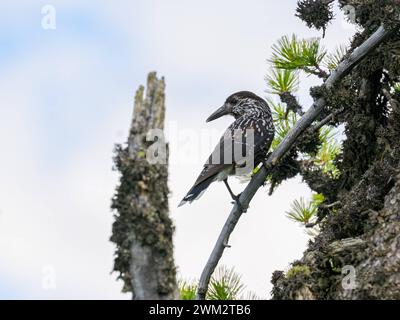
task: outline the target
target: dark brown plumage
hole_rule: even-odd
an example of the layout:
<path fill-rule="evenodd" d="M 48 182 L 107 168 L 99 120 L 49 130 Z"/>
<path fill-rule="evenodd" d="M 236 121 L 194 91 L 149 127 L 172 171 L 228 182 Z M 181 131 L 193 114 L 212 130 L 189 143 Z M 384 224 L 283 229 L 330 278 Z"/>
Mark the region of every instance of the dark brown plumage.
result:
<path fill-rule="evenodd" d="M 207 119 L 207 122 L 212 121 L 226 115 L 231 115 L 236 119 L 228 128 L 206 163 L 205 164 L 202 171 L 194 184 L 182 201 L 179 206 L 181 206 L 188 202 L 191 202 L 199 198 L 212 182 L 217 181 L 224 181 L 232 197 L 237 201 L 237 197 L 232 192 L 227 182 L 228 176 L 237 174 L 238 169 L 244 167 L 249 159 L 253 160 L 250 170 L 259 165 L 263 160 L 268 151 L 274 136 L 274 126 L 271 111 L 266 101 L 253 93 L 247 91 L 243 91 L 231 95 L 222 106 Z M 254 133 L 254 141 L 252 141 L 250 134 Z"/>

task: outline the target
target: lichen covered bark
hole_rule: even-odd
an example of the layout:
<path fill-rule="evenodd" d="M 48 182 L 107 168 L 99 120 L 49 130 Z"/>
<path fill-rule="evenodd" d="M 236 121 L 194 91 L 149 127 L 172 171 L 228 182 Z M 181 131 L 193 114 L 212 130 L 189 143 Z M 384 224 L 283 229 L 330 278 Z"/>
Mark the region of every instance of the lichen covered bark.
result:
<path fill-rule="evenodd" d="M 285 274 L 279 270 L 275 272 L 272 279 L 274 286 L 272 293 L 274 299 L 400 299 L 400 165 L 392 177 L 396 182 L 384 199 L 384 207 L 380 210 L 367 210 L 358 217 L 364 220 L 365 231 L 358 237 L 332 241 L 326 234 L 330 231 L 324 231 L 305 253 L 302 259 L 293 263 L 293 267 Z M 350 290 L 342 285 L 345 275 L 341 272 L 345 266 L 354 266 L 355 274 L 355 287 Z M 364 190 L 359 195 L 355 189 L 352 196 L 368 197 L 368 191 Z M 350 212 L 339 211 L 337 219 L 343 218 Z M 359 199 L 355 198 L 346 202 L 349 206 L 353 201 L 356 207 Z M 326 222 L 331 227 L 336 225 Z"/>
<path fill-rule="evenodd" d="M 155 73 L 149 73 L 147 84 L 146 97 L 143 86 L 136 92 L 133 118 L 129 136 L 127 146 L 116 145 L 115 166 L 121 175 L 119 184 L 112 202 L 112 208 L 115 212 L 111 241 L 117 245 L 114 267 L 114 271 L 119 272 L 119 278 L 124 281 L 123 291 L 132 293 L 134 299 L 173 299 L 178 298 L 175 266 L 173 256 L 173 247 L 172 238 L 174 230 L 173 224 L 169 216 L 168 198 L 169 194 L 168 184 L 168 153 L 162 163 L 152 164 L 146 158 L 147 149 L 153 142 L 147 140 L 146 136 L 150 129 L 163 129 L 165 113 L 165 86 L 164 79 L 158 79 Z"/>
<path fill-rule="evenodd" d="M 340 173 L 340 178 L 332 179 L 317 171 L 301 168 L 301 175 L 313 191 L 324 194 L 327 204 L 338 203 L 333 207 L 321 206 L 318 210 L 320 234 L 310 242 L 306 251 L 301 259 L 292 263 L 292 267 L 288 272 L 276 271 L 272 276 L 273 289 L 272 294 L 274 299 L 400 299 L 400 91 L 394 89 L 400 81 L 400 34 L 398 30 L 359 65 L 338 85 L 330 91 L 320 88 L 312 88 L 312 95 L 316 98 L 323 95 L 327 101 L 327 113 L 341 109 L 345 110 L 330 123 L 336 126 L 342 125 L 345 129 L 346 138 L 343 145 L 343 152 L 336 160 Z M 352 6 L 355 22 L 362 27 L 363 31 L 355 35 L 351 45 L 350 51 L 357 47 L 382 23 L 388 26 L 396 25 L 400 16 L 400 2 L 393 0 L 339 0 L 340 6 L 344 8 Z M 347 287 L 343 282 L 346 277 L 343 273 L 348 267 L 355 268 L 355 286 Z M 312 4 L 316 1 L 304 1 L 303 4 Z"/>

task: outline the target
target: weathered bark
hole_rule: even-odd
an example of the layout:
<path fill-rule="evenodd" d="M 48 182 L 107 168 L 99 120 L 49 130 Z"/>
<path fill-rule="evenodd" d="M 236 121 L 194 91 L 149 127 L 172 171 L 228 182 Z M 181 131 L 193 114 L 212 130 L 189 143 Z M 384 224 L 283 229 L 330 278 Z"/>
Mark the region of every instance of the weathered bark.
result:
<path fill-rule="evenodd" d="M 400 146 L 398 142 L 400 138 L 400 113 L 394 109 L 388 119 L 388 123 L 377 131 L 378 152 L 375 160 L 348 192 L 342 190 L 338 196 L 338 201 L 329 214 L 321 223 L 321 233 L 310 243 L 309 247 L 300 260 L 293 263 L 293 268 L 285 274 L 280 271 L 274 273 L 272 281 L 274 285 L 273 294 L 273 299 L 400 299 Z M 349 266 L 354 270 L 354 285 L 351 289 L 343 285 L 346 275 L 342 273 L 347 270 Z M 307 288 L 308 296 L 304 297 L 305 288 Z"/>
<path fill-rule="evenodd" d="M 276 271 L 271 279 L 274 286 L 272 293 L 274 299 L 400 299 L 400 111 L 398 107 L 400 92 L 394 88 L 400 79 L 400 35 L 398 31 L 391 35 L 374 53 L 363 61 L 348 75 L 345 85 L 340 86 L 326 95 L 330 109 L 337 110 L 344 107 L 345 115 L 336 121 L 336 125 L 344 123 L 346 136 L 342 154 L 338 160 L 338 167 L 341 174 L 332 193 L 321 191 L 329 200 L 332 205 L 321 205 L 318 210 L 320 233 L 309 244 L 308 248 L 301 259 L 294 262 L 289 272 Z M 395 0 L 339 0 L 341 6 L 353 6 L 355 22 L 365 29 L 356 35 L 352 43 L 352 49 L 365 39 L 375 25 L 382 22 L 386 25 L 396 26 L 399 22 L 400 8 Z M 319 192 L 309 181 L 305 179 L 312 190 Z"/>
<path fill-rule="evenodd" d="M 152 164 L 146 156 L 150 146 L 153 142 L 147 140 L 147 133 L 153 129 L 164 129 L 165 103 L 165 86 L 164 79 L 157 79 L 155 72 L 148 75 L 146 96 L 144 97 L 144 88 L 140 87 L 136 93 L 133 117 L 127 147 L 117 146 L 115 161 L 116 167 L 121 174 L 121 179 L 112 203 L 112 208 L 116 211 L 111 240 L 117 244 L 117 248 L 114 269 L 120 273 L 120 277 L 125 283 L 123 290 L 132 292 L 132 297 L 139 300 L 148 299 L 178 299 L 178 293 L 173 255 L 173 248 L 172 239 L 174 228 L 169 216 L 168 199 L 169 191 L 167 183 L 168 177 L 168 152 L 164 155 L 160 154 L 160 163 Z"/>
<path fill-rule="evenodd" d="M 372 169 L 366 173 L 359 185 L 352 190 L 345 201 L 345 208 L 339 211 L 337 219 L 342 219 L 353 211 L 364 206 L 359 203 L 363 201 L 370 205 L 372 201 L 381 197 L 385 192 L 384 207 L 377 211 L 369 209 L 364 212 L 353 212 L 364 221 L 365 232 L 358 237 L 344 239 L 331 242 L 327 238 L 328 231 L 324 231 L 317 240 L 306 252 L 301 260 L 295 262 L 292 269 L 296 272 L 289 271 L 286 275 L 280 271 L 275 272 L 272 280 L 274 287 L 272 293 L 274 299 L 396 299 L 400 299 L 400 172 L 399 153 L 391 156 L 390 162 L 397 158 L 397 171 L 392 167 L 393 163 L 389 163 L 385 160 L 386 171 L 383 176 L 392 176 L 392 182 L 387 181 L 389 185 L 395 184 L 388 193 L 384 190 L 385 184 L 381 185 L 376 181 L 369 183 L 368 179 L 377 173 Z M 342 273 L 346 266 L 354 267 L 354 287 L 347 288 L 342 284 L 347 274 Z M 337 225 L 331 220 L 326 223 L 332 226 Z M 352 210 L 346 206 L 353 206 Z"/>

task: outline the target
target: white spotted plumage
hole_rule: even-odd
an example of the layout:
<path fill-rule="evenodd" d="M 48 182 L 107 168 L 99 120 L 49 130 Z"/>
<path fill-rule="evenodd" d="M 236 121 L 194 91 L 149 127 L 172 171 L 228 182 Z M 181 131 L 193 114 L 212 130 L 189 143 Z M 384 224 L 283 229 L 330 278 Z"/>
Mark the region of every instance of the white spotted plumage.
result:
<path fill-rule="evenodd" d="M 235 121 L 229 126 L 226 132 L 234 136 L 234 132 L 241 132 L 242 137 L 246 137 L 246 130 L 254 129 L 254 145 L 252 146 L 255 160 L 254 166 L 258 166 L 261 161 L 265 158 L 274 137 L 274 126 L 270 108 L 265 100 L 250 92 L 246 91 L 242 91 L 231 95 L 226 101 L 224 105 L 227 111 L 222 115 L 229 114 L 235 117 Z M 235 174 L 235 159 L 230 163 L 213 163 L 212 160 L 213 153 L 209 158 L 194 185 L 184 198 L 179 206 L 197 199 L 200 197 L 212 182 L 224 180 L 230 175 Z M 220 155 L 225 145 L 225 134 L 221 139 L 214 152 L 218 151 Z M 242 140 L 241 145 L 249 145 Z M 232 137 L 232 144 L 236 143 Z"/>

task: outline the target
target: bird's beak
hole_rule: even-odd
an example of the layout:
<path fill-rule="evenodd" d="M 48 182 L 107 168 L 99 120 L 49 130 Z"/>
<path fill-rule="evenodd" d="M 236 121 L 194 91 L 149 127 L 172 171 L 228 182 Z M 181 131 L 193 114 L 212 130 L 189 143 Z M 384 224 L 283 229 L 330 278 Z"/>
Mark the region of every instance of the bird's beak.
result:
<path fill-rule="evenodd" d="M 225 105 L 223 105 L 223 106 L 213 113 L 206 121 L 206 122 L 210 122 L 219 118 L 225 115 L 228 115 L 230 111 L 229 112 L 229 108 Z"/>

